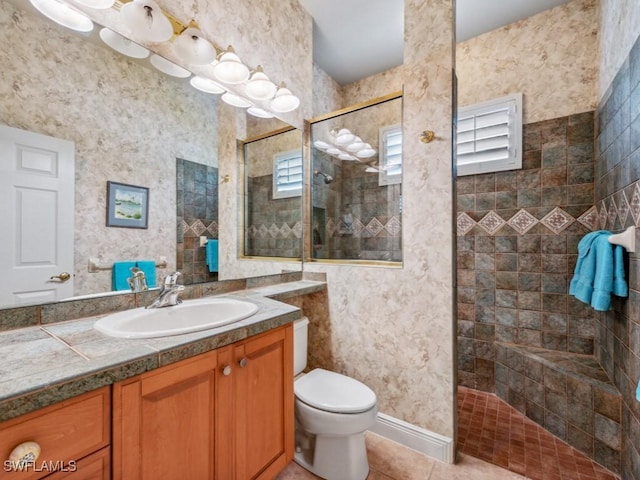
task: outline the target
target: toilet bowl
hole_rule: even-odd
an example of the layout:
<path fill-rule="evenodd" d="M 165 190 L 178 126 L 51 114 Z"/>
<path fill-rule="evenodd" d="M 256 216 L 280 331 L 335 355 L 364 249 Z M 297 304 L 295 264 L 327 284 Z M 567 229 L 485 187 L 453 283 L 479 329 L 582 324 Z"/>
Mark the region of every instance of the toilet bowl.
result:
<path fill-rule="evenodd" d="M 374 425 L 378 411 L 376 395 L 369 387 L 354 379 L 344 375 L 322 369 L 315 369 L 306 374 L 299 374 L 306 365 L 306 356 L 308 319 L 297 321 L 294 327 L 294 372 L 297 376 L 294 383 L 296 430 L 296 450 L 294 460 L 305 469 L 326 480 L 365 480 L 369 471 L 364 436 L 365 431 Z"/>

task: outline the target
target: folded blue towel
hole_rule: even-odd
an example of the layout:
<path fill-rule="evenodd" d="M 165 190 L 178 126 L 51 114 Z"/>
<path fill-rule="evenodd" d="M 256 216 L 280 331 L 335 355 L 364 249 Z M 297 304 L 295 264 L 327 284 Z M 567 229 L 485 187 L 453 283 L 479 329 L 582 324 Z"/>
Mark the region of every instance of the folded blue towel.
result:
<path fill-rule="evenodd" d="M 112 291 L 127 290 L 131 290 L 127 280 L 132 274 L 130 269 L 133 267 L 136 267 L 136 262 L 130 261 L 124 261 L 120 262 L 114 262 L 113 266 L 112 277 Z"/>
<path fill-rule="evenodd" d="M 579 300 L 592 306 L 595 310 L 602 311 L 609 310 L 611 305 L 611 294 L 625 298 L 628 294 L 628 287 L 625 279 L 622 247 L 608 242 L 611 232 L 602 230 L 587 234 L 578 244 L 578 258 L 573 277 L 570 284 L 569 293 Z"/>
<path fill-rule="evenodd" d="M 208 239 L 206 246 L 206 265 L 208 266 L 209 272 L 218 272 L 218 265 L 219 261 L 218 252 L 218 239 Z"/>
<path fill-rule="evenodd" d="M 146 283 L 148 288 L 152 288 L 156 287 L 156 266 L 155 261 L 151 260 L 138 260 L 137 263 L 137 267 L 141 269 L 145 273 Z"/>

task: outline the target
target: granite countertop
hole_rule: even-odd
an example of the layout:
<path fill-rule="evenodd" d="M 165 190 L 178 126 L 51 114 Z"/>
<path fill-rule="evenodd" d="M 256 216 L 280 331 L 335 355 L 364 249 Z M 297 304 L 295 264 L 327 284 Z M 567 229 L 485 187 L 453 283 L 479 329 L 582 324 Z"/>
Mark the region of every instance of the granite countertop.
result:
<path fill-rule="evenodd" d="M 235 323 L 213 329 L 167 337 L 143 339 L 125 339 L 106 336 L 93 328 L 94 323 L 105 315 L 23 328 L 0 333 L 0 403 L 0 422 L 83 393 L 189 357 L 215 349 L 292 322 L 303 315 L 299 308 L 277 301 L 324 290 L 325 282 L 302 280 L 225 293 L 220 296 L 240 298 L 256 304 L 260 309 L 253 316 Z"/>

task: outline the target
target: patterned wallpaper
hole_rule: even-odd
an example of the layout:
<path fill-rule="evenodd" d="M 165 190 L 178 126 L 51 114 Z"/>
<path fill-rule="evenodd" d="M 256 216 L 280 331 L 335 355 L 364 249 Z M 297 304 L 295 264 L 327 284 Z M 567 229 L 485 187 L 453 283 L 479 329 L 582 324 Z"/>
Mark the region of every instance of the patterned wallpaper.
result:
<path fill-rule="evenodd" d="M 388 78 L 389 85 L 379 85 L 375 91 L 389 93 L 398 90 L 399 83 L 404 85 L 403 110 L 404 153 L 403 162 L 406 174 L 403 183 L 403 245 L 405 256 L 403 269 L 379 268 L 305 263 L 305 271 L 326 272 L 329 292 L 326 298 L 319 298 L 309 306 L 309 311 L 326 313 L 312 322 L 311 367 L 323 365 L 363 381 L 376 392 L 381 412 L 449 437 L 454 438 L 455 394 L 452 269 L 453 261 L 453 198 L 451 158 L 453 36 L 453 2 L 449 0 L 424 1 L 405 0 L 405 74 L 402 79 Z M 438 141 L 423 145 L 418 138 L 426 125 L 437 133 Z M 370 98 L 357 98 L 347 103 L 353 104 Z M 315 95 L 323 95 L 318 89 L 314 88 Z"/>
<path fill-rule="evenodd" d="M 599 61 L 600 65 L 599 72 L 598 99 L 602 100 L 616 75 L 627 58 L 632 47 L 640 34 L 640 3 L 636 0 L 600 0 L 599 45 Z"/>
<path fill-rule="evenodd" d="M 167 271 L 159 270 L 158 275 L 175 268 L 176 249 L 175 198 L 175 164 L 177 156 L 214 167 L 217 162 L 217 130 L 214 100 L 185 84 L 165 76 L 150 67 L 140 66 L 115 53 L 107 47 L 89 42 L 40 17 L 17 10 L 4 0 L 0 1 L 0 61 L 4 67 L 0 76 L 0 123 L 74 141 L 76 150 L 75 274 L 77 295 L 107 291 L 111 288 L 111 272 L 88 273 L 88 258 L 97 257 L 106 264 L 119 260 L 168 258 Z M 108 180 L 150 187 L 149 229 L 145 230 L 105 227 L 106 184 Z"/>
<path fill-rule="evenodd" d="M 594 109 L 596 104 L 597 56 L 598 47 L 597 40 L 597 0 L 574 0 L 563 5 L 458 44 L 456 51 L 456 71 L 458 79 L 458 101 L 461 106 L 474 104 L 516 92 L 524 92 L 524 124 L 578 113 Z"/>

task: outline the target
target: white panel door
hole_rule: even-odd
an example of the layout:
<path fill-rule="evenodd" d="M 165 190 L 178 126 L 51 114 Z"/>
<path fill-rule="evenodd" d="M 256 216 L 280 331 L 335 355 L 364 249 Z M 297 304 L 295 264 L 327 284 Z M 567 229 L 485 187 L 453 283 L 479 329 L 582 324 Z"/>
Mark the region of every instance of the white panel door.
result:
<path fill-rule="evenodd" d="M 0 306 L 41 303 L 73 296 L 74 196 L 75 150 L 73 142 L 0 125 L 0 217 L 2 221 L 0 229 Z M 66 281 L 63 272 L 71 275 Z"/>

